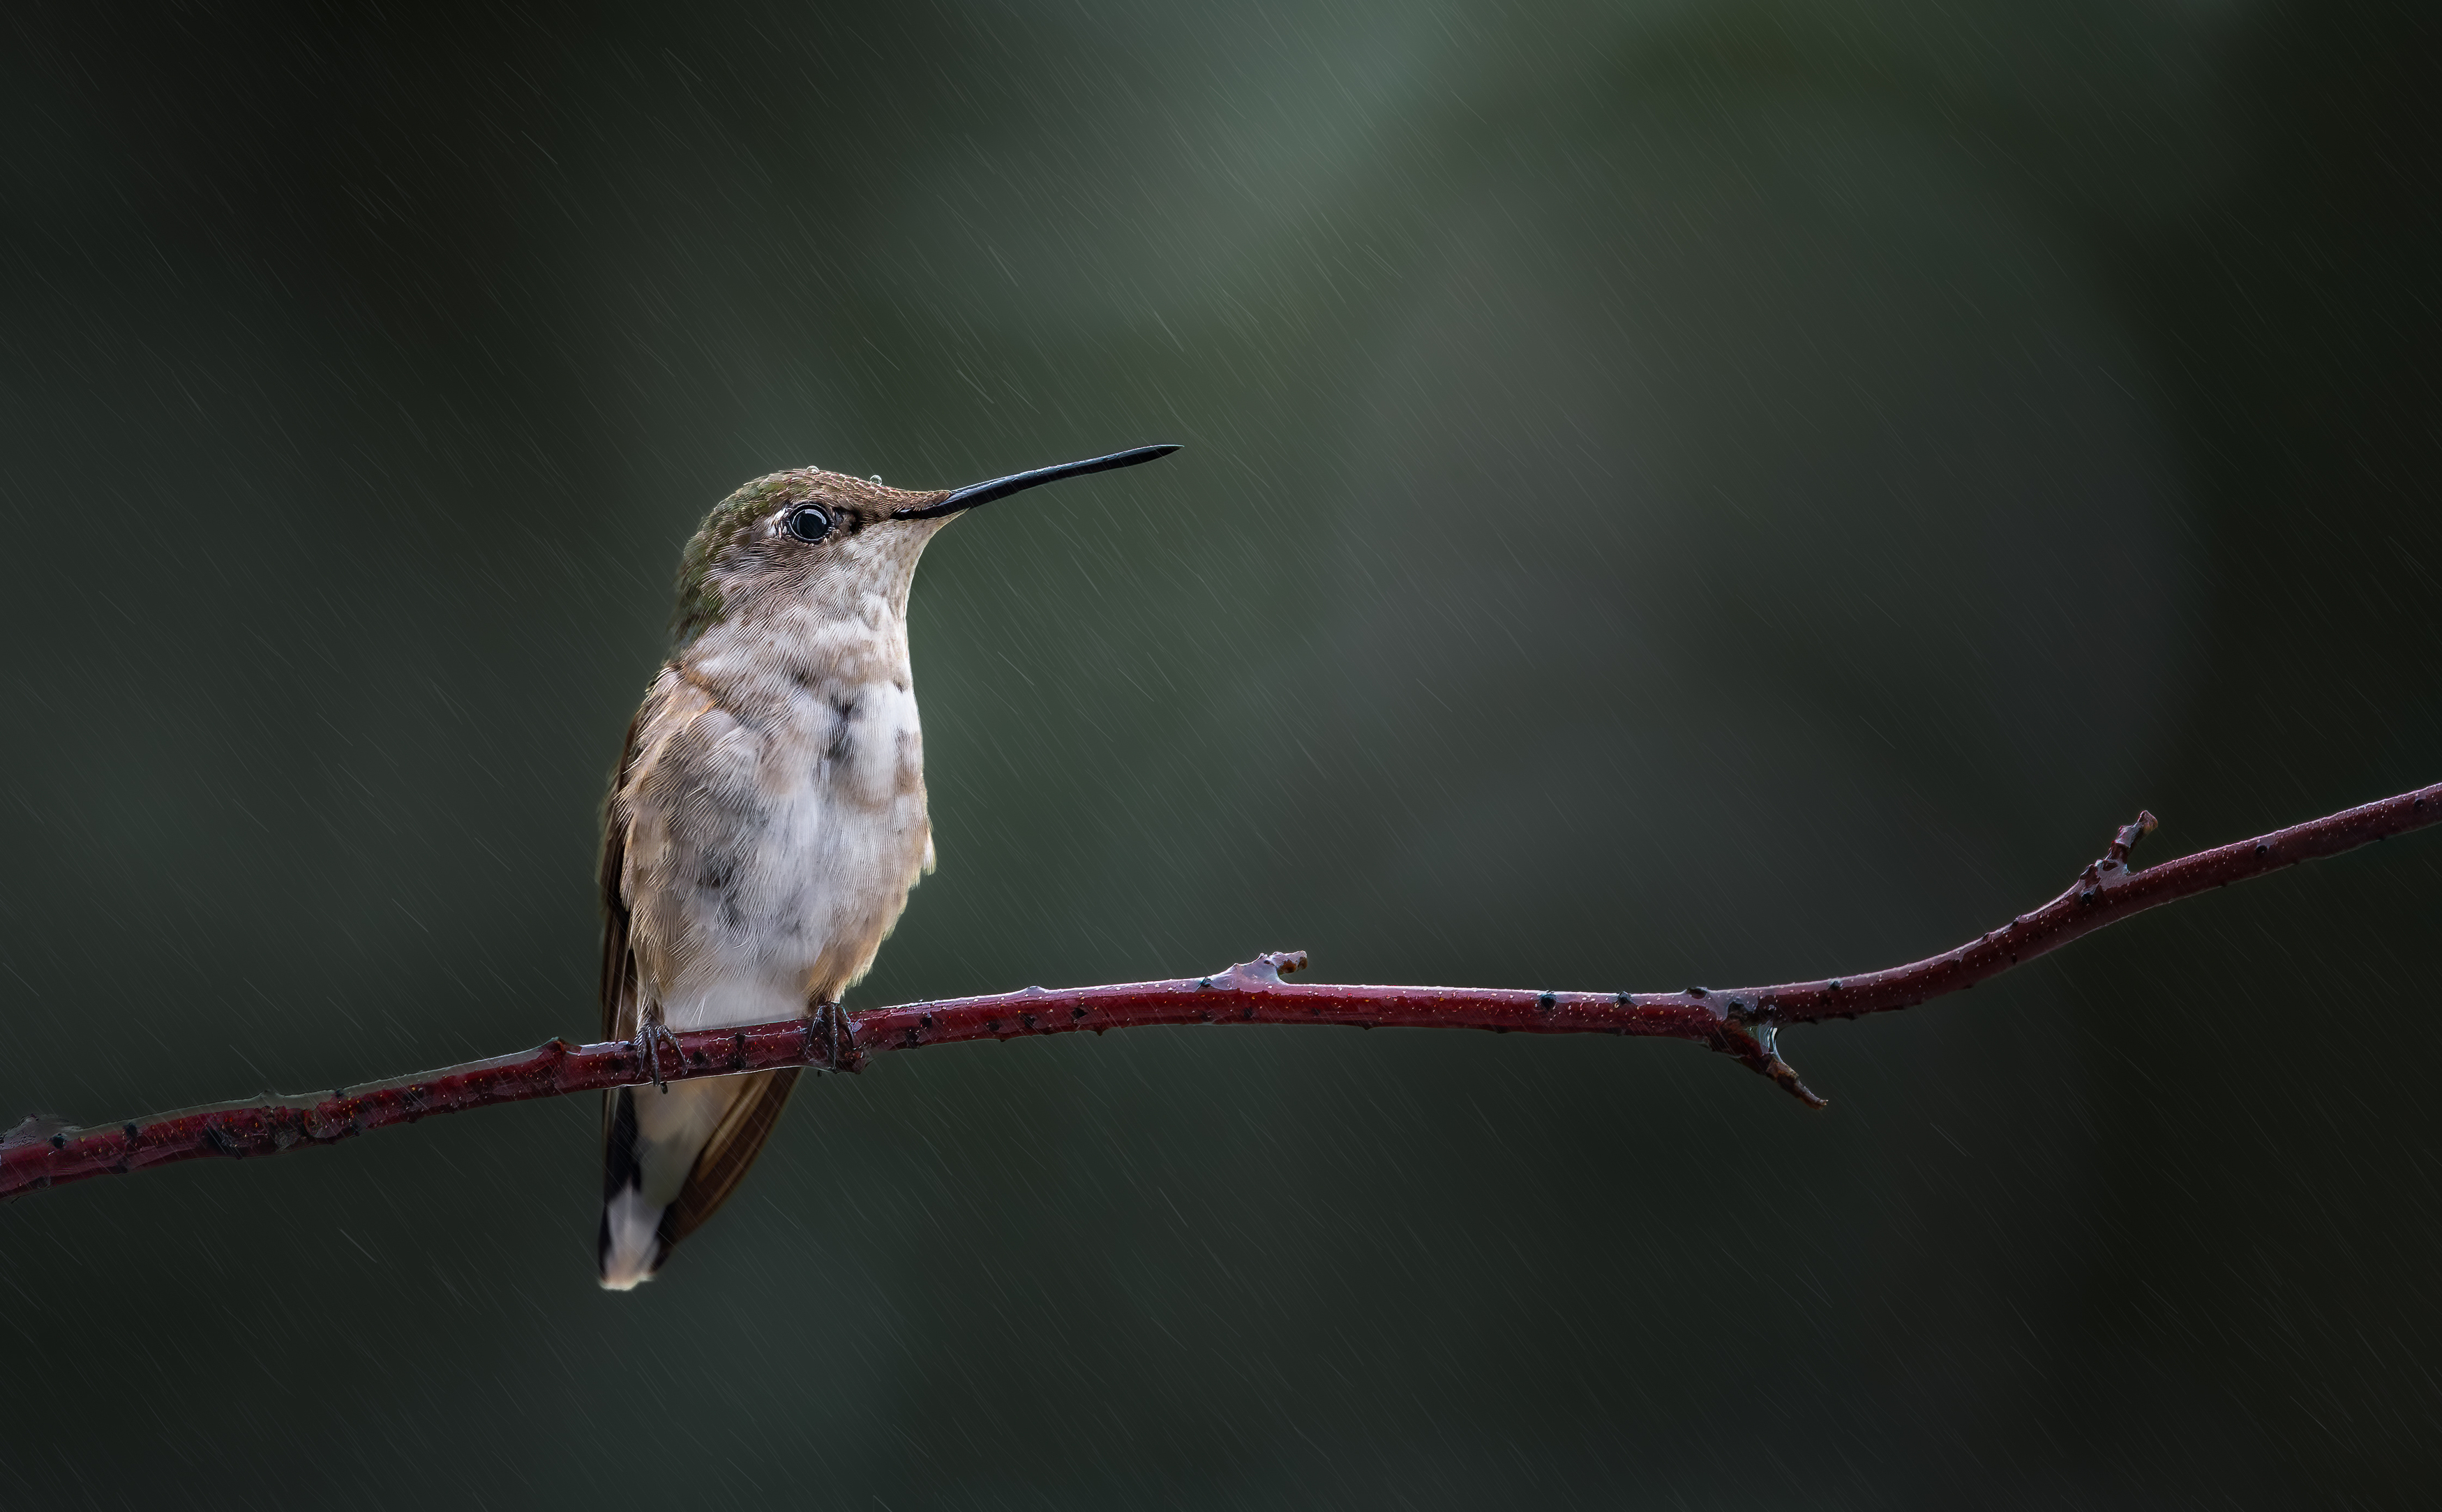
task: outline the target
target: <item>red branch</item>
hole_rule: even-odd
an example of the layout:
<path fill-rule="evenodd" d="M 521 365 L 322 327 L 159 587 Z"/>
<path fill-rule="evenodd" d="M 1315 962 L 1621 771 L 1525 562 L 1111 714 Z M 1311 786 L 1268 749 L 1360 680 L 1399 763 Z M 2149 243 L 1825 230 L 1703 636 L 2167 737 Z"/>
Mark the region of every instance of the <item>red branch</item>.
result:
<path fill-rule="evenodd" d="M 1536 1033 L 1600 1032 L 1692 1040 L 1732 1056 L 1816 1108 L 1824 1105 L 1776 1051 L 1778 1027 L 1898 1010 L 1974 985 L 2131 914 L 2442 821 L 2442 784 L 2141 870 L 2127 862 L 2128 851 L 2156 822 L 2141 812 L 2060 897 L 1956 949 L 1905 965 L 1855 975 L 1748 988 L 1645 993 L 1285 983 L 1282 976 L 1305 965 L 1303 952 L 1266 955 L 1211 976 L 921 1002 L 846 1016 L 836 1042 L 821 1018 L 680 1033 L 660 1057 L 665 1081 L 793 1066 L 855 1071 L 880 1052 L 975 1040 L 1147 1026 L 1235 1023 L 1478 1029 Z M 311 1098 L 266 1098 L 167 1113 L 113 1127 L 69 1128 L 55 1120 L 30 1118 L 0 1140 L 0 1196 L 214 1155 L 238 1158 L 337 1141 L 374 1128 L 486 1105 L 646 1084 L 654 1076 L 632 1041 L 578 1046 L 556 1039 L 533 1050 Z"/>

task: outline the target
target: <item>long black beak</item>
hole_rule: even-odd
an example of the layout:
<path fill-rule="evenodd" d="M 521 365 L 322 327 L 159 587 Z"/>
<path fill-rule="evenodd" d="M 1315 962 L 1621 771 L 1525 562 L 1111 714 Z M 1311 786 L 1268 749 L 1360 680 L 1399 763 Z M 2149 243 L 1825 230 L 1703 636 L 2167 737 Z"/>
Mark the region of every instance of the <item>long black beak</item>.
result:
<path fill-rule="evenodd" d="M 1065 479 L 1136 465 L 1163 457 L 1181 448 L 1176 444 L 1142 446 L 1105 456 L 1015 474 L 960 488 L 934 504 L 894 511 L 892 519 L 906 520 L 924 519 L 952 514 L 1004 498 L 1026 489 Z"/>

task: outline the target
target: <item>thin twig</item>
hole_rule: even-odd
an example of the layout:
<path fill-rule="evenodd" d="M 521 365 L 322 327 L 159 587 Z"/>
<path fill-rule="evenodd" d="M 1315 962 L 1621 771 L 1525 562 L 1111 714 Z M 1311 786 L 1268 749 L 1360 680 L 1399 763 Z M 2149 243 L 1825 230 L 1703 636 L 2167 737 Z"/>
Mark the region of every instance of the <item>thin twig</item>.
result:
<path fill-rule="evenodd" d="M 1158 1025 L 1236 1023 L 1479 1029 L 1533 1033 L 1594 1032 L 1691 1040 L 1730 1055 L 1816 1108 L 1824 1105 L 1776 1050 L 1779 1027 L 1904 1009 L 1982 981 L 2139 911 L 2328 855 L 2442 821 L 2442 784 L 2141 870 L 2127 853 L 2156 822 L 2143 812 L 2058 898 L 1956 949 L 1899 967 L 1853 975 L 1757 987 L 1638 993 L 1289 983 L 1283 976 L 1305 966 L 1303 952 L 1265 955 L 1210 976 L 922 1002 L 843 1016 L 835 1039 L 823 1016 L 678 1034 L 676 1056 L 664 1049 L 661 1079 L 674 1081 L 792 1066 L 855 1071 L 878 1053 L 967 1041 Z M 241 1158 L 336 1141 L 371 1129 L 487 1105 L 651 1083 L 654 1070 L 633 1041 L 579 1046 L 556 1039 L 533 1050 L 311 1098 L 273 1098 L 181 1110 L 109 1127 L 71 1128 L 55 1120 L 28 1119 L 0 1141 L 0 1196 L 214 1155 Z"/>

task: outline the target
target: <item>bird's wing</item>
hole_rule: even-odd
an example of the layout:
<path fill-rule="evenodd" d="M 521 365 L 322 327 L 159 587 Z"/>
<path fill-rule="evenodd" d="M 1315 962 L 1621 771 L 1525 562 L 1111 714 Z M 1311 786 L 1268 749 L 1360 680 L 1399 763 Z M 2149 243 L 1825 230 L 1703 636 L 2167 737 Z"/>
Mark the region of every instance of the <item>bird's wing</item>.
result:
<path fill-rule="evenodd" d="M 600 992 L 604 1040 L 631 1038 L 638 1023 L 637 971 L 630 936 L 631 919 L 623 885 L 629 822 L 619 796 L 629 782 L 645 709 L 641 707 L 629 727 L 607 805 L 600 878 L 604 923 Z"/>
<path fill-rule="evenodd" d="M 791 1067 L 723 1080 L 738 1088 L 737 1097 L 715 1128 L 680 1192 L 663 1217 L 664 1253 L 710 1218 L 733 1192 L 759 1154 L 777 1122 L 799 1074 L 797 1068 Z"/>

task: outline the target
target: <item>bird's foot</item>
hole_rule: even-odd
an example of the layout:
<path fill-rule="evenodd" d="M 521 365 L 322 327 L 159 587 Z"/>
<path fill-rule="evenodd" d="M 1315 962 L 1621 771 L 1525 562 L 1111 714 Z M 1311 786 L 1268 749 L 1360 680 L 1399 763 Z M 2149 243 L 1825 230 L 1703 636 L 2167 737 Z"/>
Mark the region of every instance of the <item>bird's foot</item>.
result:
<path fill-rule="evenodd" d="M 841 1069 L 842 1052 L 849 1044 L 849 1034 L 842 1006 L 835 1001 L 816 1004 L 808 1024 L 809 1047 L 818 1043 L 822 1047 L 824 1069 L 835 1073 Z"/>
<path fill-rule="evenodd" d="M 662 1047 L 665 1046 L 680 1065 L 683 1065 L 682 1047 L 675 1033 L 657 1019 L 640 1023 L 636 1039 L 638 1059 L 645 1064 L 656 1087 L 665 1095 L 667 1086 L 662 1072 L 659 1059 Z"/>

